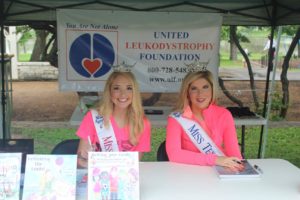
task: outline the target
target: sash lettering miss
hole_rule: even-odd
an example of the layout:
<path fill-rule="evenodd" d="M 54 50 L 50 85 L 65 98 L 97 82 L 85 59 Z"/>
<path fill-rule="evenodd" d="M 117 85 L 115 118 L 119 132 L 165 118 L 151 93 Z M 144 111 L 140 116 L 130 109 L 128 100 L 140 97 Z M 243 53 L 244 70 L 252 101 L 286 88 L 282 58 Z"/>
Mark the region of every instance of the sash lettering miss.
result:
<path fill-rule="evenodd" d="M 213 153 L 219 156 L 224 156 L 224 154 L 211 139 L 208 135 L 203 129 L 200 125 L 192 120 L 185 118 L 180 115 L 182 114 L 178 112 L 174 112 L 169 116 L 171 117 L 177 120 L 177 121 L 182 127 L 195 146 L 199 149 L 199 151 L 205 154 Z"/>
<path fill-rule="evenodd" d="M 117 142 L 114 131 L 110 122 L 109 123 L 109 127 L 105 127 L 104 125 L 104 121 L 103 116 L 100 116 L 96 110 L 92 110 L 91 112 L 92 114 L 93 120 L 97 134 L 99 141 L 101 149 L 101 151 L 106 152 L 118 152 L 119 150 Z"/>

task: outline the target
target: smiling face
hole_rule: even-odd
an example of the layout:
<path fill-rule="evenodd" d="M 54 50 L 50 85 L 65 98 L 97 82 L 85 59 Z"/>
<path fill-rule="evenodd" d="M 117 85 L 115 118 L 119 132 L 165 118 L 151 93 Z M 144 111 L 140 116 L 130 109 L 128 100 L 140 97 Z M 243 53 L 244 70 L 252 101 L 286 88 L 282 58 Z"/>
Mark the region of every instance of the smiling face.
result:
<path fill-rule="evenodd" d="M 199 78 L 191 83 L 188 90 L 188 96 L 190 101 L 190 105 L 193 111 L 194 109 L 201 110 L 205 109 L 208 107 L 212 100 L 212 97 L 213 93 L 211 84 L 204 78 Z"/>
<path fill-rule="evenodd" d="M 127 78 L 123 76 L 117 76 L 113 81 L 110 89 L 111 99 L 114 105 L 114 109 L 127 109 L 130 104 L 132 103 L 133 91 L 133 86 L 131 81 Z"/>

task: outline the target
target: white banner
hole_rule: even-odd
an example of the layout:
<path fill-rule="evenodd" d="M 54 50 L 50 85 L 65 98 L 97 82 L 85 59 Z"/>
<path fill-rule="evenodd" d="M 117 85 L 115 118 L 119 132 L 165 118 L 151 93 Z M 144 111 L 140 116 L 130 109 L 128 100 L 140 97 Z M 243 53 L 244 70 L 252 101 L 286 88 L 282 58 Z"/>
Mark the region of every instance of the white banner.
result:
<path fill-rule="evenodd" d="M 196 13 L 180 12 L 176 13 L 164 12 L 148 12 L 84 10 L 64 9 L 57 12 L 58 43 L 59 53 L 58 57 L 59 61 L 59 76 L 60 90 L 65 91 L 103 91 L 106 79 L 112 71 L 113 66 L 122 65 L 131 66 L 131 70 L 136 76 L 142 92 L 178 92 L 182 79 L 188 71 L 195 70 L 205 67 L 212 71 L 216 79 L 218 75 L 219 57 L 219 43 L 222 18 L 220 14 Z"/>

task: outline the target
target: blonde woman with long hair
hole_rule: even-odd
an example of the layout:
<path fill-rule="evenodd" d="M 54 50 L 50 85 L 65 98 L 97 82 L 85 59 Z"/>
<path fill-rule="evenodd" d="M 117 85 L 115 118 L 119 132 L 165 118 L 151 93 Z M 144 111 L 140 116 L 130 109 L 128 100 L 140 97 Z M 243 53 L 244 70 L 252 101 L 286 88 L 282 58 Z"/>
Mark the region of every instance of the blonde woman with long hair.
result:
<path fill-rule="evenodd" d="M 150 152 L 151 128 L 149 120 L 145 117 L 142 105 L 140 93 L 138 85 L 134 75 L 130 72 L 118 72 L 114 71 L 109 77 L 106 83 L 100 104 L 97 110 L 90 110 L 83 119 L 80 126 L 77 131 L 77 136 L 80 137 L 80 142 L 78 148 L 78 167 L 87 167 L 87 162 L 88 152 L 92 148 L 96 151 L 138 151 L 140 160 L 144 152 Z"/>
<path fill-rule="evenodd" d="M 169 116 L 167 125 L 166 148 L 168 156 L 170 161 L 175 162 L 197 165 L 210 165 L 208 166 L 218 165 L 228 167 L 232 169 L 239 170 L 243 168 L 242 161 L 242 157 L 239 149 L 234 121 L 230 112 L 226 109 L 217 105 L 216 102 L 216 87 L 214 83 L 214 79 L 211 72 L 206 70 L 188 73 L 185 77 L 182 83 L 178 102 L 175 109 L 176 111 Z"/>

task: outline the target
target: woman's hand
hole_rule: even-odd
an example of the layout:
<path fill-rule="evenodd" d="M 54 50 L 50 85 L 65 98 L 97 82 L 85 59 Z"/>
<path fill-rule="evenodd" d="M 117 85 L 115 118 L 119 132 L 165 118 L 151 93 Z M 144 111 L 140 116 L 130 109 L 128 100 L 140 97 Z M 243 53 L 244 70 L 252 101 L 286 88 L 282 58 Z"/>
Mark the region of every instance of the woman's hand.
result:
<path fill-rule="evenodd" d="M 244 167 L 242 163 L 243 161 L 240 159 L 236 157 L 232 157 L 218 156 L 216 160 L 216 165 L 217 165 L 229 168 L 230 170 L 239 171 L 243 170 Z"/>
<path fill-rule="evenodd" d="M 139 160 L 140 162 L 142 158 L 144 153 L 143 152 L 139 152 Z"/>
<path fill-rule="evenodd" d="M 90 151 L 94 151 L 94 148 L 90 145 L 88 141 L 83 139 L 80 139 L 80 140 L 77 152 L 77 166 L 80 168 L 87 168 L 88 162 L 88 152 Z"/>

